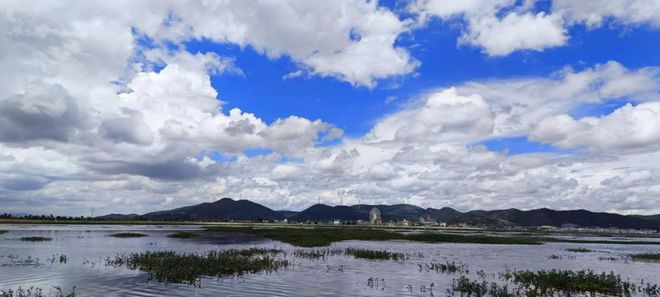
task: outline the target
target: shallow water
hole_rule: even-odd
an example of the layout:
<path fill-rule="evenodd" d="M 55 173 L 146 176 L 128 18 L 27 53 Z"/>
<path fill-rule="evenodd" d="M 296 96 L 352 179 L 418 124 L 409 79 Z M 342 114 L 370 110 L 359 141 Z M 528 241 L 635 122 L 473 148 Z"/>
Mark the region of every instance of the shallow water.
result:
<path fill-rule="evenodd" d="M 107 225 L 1 225 L 0 229 L 10 231 L 0 236 L 0 291 L 32 286 L 44 288 L 47 293 L 54 286 L 61 286 L 66 293 L 75 285 L 77 296 L 354 296 L 431 296 L 430 286 L 433 282 L 433 296 L 446 296 L 446 289 L 458 275 L 420 271 L 418 264 L 456 261 L 467 265 L 472 279 L 476 270 L 482 270 L 488 274 L 502 272 L 508 269 L 526 270 L 559 269 L 581 270 L 590 269 L 596 272 L 613 272 L 633 282 L 646 281 L 660 283 L 660 263 L 629 261 L 601 261 L 598 257 L 617 257 L 633 253 L 660 252 L 659 245 L 572 244 L 566 243 L 548 243 L 538 246 L 516 245 L 446 244 L 430 244 L 401 241 L 387 241 L 375 242 L 349 241 L 332 244 L 331 248 L 353 247 L 379 249 L 410 254 L 410 259 L 402 262 L 353 259 L 349 256 L 333 256 L 323 260 L 310 260 L 293 257 L 292 252 L 296 248 L 284 243 L 234 234 L 222 234 L 192 239 L 173 239 L 166 236 L 177 231 L 196 230 L 196 226 L 129 226 Z M 287 259 L 294 262 L 291 267 L 271 273 L 261 273 L 225 279 L 203 278 L 200 287 L 178 284 L 168 284 L 151 281 L 148 273 L 130 270 L 124 267 L 116 268 L 104 266 L 104 258 L 135 252 L 166 250 L 185 252 L 204 252 L 209 250 L 252 247 L 280 248 L 288 251 Z M 146 233 L 149 237 L 137 238 L 114 238 L 107 235 L 126 231 Z M 54 238 L 48 242 L 25 242 L 17 239 L 26 236 L 42 236 Z M 583 247 L 596 251 L 591 253 L 572 253 L 565 250 L 571 247 Z M 57 256 L 67 255 L 67 263 L 59 263 Z M 548 255 L 560 255 L 561 259 L 548 259 Z M 368 283 L 369 278 L 378 279 L 377 283 Z M 647 240 L 642 237 L 631 240 Z M 48 260 L 56 257 L 53 263 Z"/>

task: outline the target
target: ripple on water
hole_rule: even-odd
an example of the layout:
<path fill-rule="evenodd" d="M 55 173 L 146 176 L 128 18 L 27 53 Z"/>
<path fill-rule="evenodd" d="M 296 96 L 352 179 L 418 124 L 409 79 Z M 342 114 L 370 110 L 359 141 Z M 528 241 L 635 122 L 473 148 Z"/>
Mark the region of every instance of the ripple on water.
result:
<path fill-rule="evenodd" d="M 429 244 L 400 241 L 384 242 L 366 242 L 352 241 L 337 243 L 332 248 L 343 249 L 349 247 L 378 249 L 411 254 L 408 261 L 357 260 L 351 257 L 330 256 L 325 260 L 310 260 L 293 257 L 293 247 L 277 242 L 232 234 L 221 234 L 193 239 L 175 239 L 166 237 L 175 231 L 196 229 L 189 226 L 165 226 L 161 228 L 145 226 L 58 226 L 39 226 L 32 227 L 18 226 L 0 238 L 0 265 L 8 263 L 8 255 L 38 257 L 43 262 L 55 253 L 68 255 L 67 264 L 47 263 L 41 266 L 0 266 L 0 289 L 36 286 L 44 287 L 61 286 L 67 292 L 75 285 L 80 296 L 334 296 L 424 296 L 419 287 L 434 284 L 436 294 L 443 291 L 458 276 L 418 270 L 418 264 L 454 261 L 468 265 L 471 274 L 481 269 L 489 274 L 503 271 L 508 268 L 536 270 L 557 268 L 574 270 L 590 268 L 596 271 L 613 271 L 626 279 L 637 281 L 657 274 L 660 263 L 608 261 L 597 260 L 603 256 L 614 257 L 631 253 L 658 252 L 657 246 L 550 243 L 538 246 L 458 244 Z M 203 278 L 200 287 L 177 284 L 166 284 L 150 281 L 147 273 L 120 268 L 107 267 L 103 265 L 105 257 L 113 257 L 118 254 L 159 250 L 173 250 L 181 252 L 203 252 L 214 249 L 247 248 L 256 246 L 283 248 L 295 265 L 274 273 L 260 273 L 243 277 L 221 279 Z M 150 237 L 128 239 L 108 237 L 111 233 L 125 231 L 143 232 Z M 22 236 L 52 236 L 54 241 L 37 243 L 10 240 Z M 592 253 L 572 254 L 564 250 L 569 247 L 583 247 L 596 250 Z M 378 287 L 367 285 L 368 278 L 379 278 Z M 574 256 L 551 260 L 546 257 L 553 254 Z M 420 252 L 424 257 L 417 257 Z"/>

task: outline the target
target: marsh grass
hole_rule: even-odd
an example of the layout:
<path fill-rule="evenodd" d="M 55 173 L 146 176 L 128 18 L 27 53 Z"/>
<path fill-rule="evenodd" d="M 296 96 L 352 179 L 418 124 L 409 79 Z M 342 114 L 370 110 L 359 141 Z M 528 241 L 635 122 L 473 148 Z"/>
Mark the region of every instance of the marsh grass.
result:
<path fill-rule="evenodd" d="M 646 296 L 660 296 L 660 287 L 643 281 L 638 284 L 622 280 L 620 276 L 613 273 L 595 273 L 590 270 L 573 271 L 551 270 L 549 271 L 519 271 L 500 273 L 500 279 L 504 282 L 488 282 L 482 274 L 480 280 L 472 280 L 466 276 L 455 279 L 447 292 L 449 296 L 503 296 L 514 296 L 518 297 L 527 296 L 631 296 L 635 295 Z"/>
<path fill-rule="evenodd" d="M 450 274 L 459 273 L 469 273 L 468 266 L 464 264 L 454 262 L 454 261 L 450 262 L 448 261 L 445 263 L 430 263 L 418 264 L 418 269 L 421 273 L 421 271 L 427 271 L 425 272 L 433 271 L 441 273 L 446 273 Z"/>
<path fill-rule="evenodd" d="M 6 230 L 0 230 L 0 235 L 7 233 L 9 232 Z"/>
<path fill-rule="evenodd" d="M 622 280 L 620 276 L 613 273 L 595 273 L 590 270 L 573 271 L 565 270 L 553 270 L 546 271 L 521 271 L 507 272 L 502 274 L 502 278 L 520 286 L 528 296 L 551 296 L 556 293 L 568 296 L 575 294 L 589 294 L 592 296 L 599 294 L 615 296 L 631 296 L 632 293 L 638 291 L 637 286 L 627 281 Z"/>
<path fill-rule="evenodd" d="M 167 237 L 172 238 L 182 239 L 186 239 L 195 238 L 201 236 L 201 235 L 197 233 L 191 232 L 181 231 L 183 232 L 179 232 L 167 235 Z"/>
<path fill-rule="evenodd" d="M 346 248 L 343 252 L 347 255 L 353 256 L 354 258 L 374 260 L 387 260 L 402 261 L 408 259 L 408 256 L 402 253 L 391 252 L 384 250 L 359 249 L 359 248 Z"/>
<path fill-rule="evenodd" d="M 580 253 L 589 253 L 594 251 L 586 248 L 579 247 L 581 248 L 568 248 L 565 250 L 569 252 Z"/>
<path fill-rule="evenodd" d="M 33 236 L 29 236 L 31 237 L 22 237 L 18 240 L 24 241 L 35 242 L 41 242 L 50 241 L 53 239 L 49 237 Z"/>
<path fill-rule="evenodd" d="M 453 234 L 430 233 L 406 234 L 381 229 L 353 228 L 263 228 L 241 227 L 210 227 L 206 229 L 211 232 L 225 232 L 249 234 L 283 242 L 296 246 L 303 247 L 319 247 L 328 246 L 334 242 L 349 240 L 365 240 L 369 241 L 386 240 L 406 240 L 433 243 L 470 243 L 493 244 L 541 244 L 538 241 L 515 237 L 475 236 L 477 235 L 469 236 Z"/>
<path fill-rule="evenodd" d="M 633 254 L 629 256 L 634 260 L 654 261 L 660 261 L 660 253 L 643 253 L 639 254 Z"/>
<path fill-rule="evenodd" d="M 66 264 L 68 260 L 68 256 L 63 254 L 59 254 L 59 255 L 56 254 L 48 257 L 47 256 L 47 261 L 54 265 L 55 262 L 59 262 L 61 264 Z"/>
<path fill-rule="evenodd" d="M 500 285 L 495 282 L 488 282 L 485 280 L 478 281 L 472 280 L 465 276 L 461 276 L 460 278 L 454 279 L 451 286 L 447 291 L 450 296 L 455 296 L 456 292 L 461 296 L 495 296 L 499 297 L 518 296 L 523 296 L 513 292 L 510 293 L 507 285 Z"/>
<path fill-rule="evenodd" d="M 116 267 L 125 266 L 132 270 L 138 270 L 150 273 L 151 277 L 161 282 L 176 283 L 185 283 L 195 285 L 199 283 L 201 277 L 205 276 L 222 278 L 240 276 L 246 274 L 262 272 L 271 272 L 289 266 L 289 262 L 276 256 L 286 254 L 283 250 L 273 249 L 250 248 L 252 249 L 238 250 L 234 249 L 218 251 L 210 251 L 205 254 L 185 253 L 179 253 L 172 251 L 163 251 L 138 253 L 106 259 L 106 265 Z"/>
<path fill-rule="evenodd" d="M 0 297 L 54 297 L 76 297 L 75 286 L 73 287 L 71 292 L 67 294 L 63 291 L 61 287 L 55 286 L 51 288 L 47 294 L 42 288 L 31 286 L 33 287 L 25 288 L 19 287 L 18 289 L 14 290 L 11 289 L 6 291 L 0 289 Z"/>
<path fill-rule="evenodd" d="M 147 237 L 148 235 L 142 233 L 128 232 L 123 232 L 121 233 L 116 233 L 108 235 L 108 236 L 112 237 L 121 238 L 134 238 Z"/>
<path fill-rule="evenodd" d="M 344 251 L 340 249 L 296 249 L 293 253 L 294 257 L 297 257 L 310 260 L 324 260 L 331 256 L 343 255 Z"/>

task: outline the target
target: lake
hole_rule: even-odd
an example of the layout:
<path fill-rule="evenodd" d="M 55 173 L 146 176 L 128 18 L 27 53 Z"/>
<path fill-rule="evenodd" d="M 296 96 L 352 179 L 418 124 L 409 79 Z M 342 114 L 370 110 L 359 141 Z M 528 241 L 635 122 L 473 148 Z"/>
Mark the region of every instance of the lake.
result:
<path fill-rule="evenodd" d="M 347 255 L 330 256 L 325 259 L 315 260 L 293 256 L 293 251 L 302 249 L 284 243 L 233 233 L 215 233 L 192 239 L 179 239 L 166 237 L 174 232 L 200 230 L 198 226 L 74 225 L 0 225 L 0 229 L 9 231 L 0 235 L 0 290 L 34 287 L 39 287 L 54 295 L 56 285 L 68 294 L 75 285 L 75 296 L 447 296 L 447 290 L 460 275 L 426 270 L 424 264 L 454 262 L 462 264 L 470 271 L 466 276 L 476 279 L 478 270 L 487 278 L 497 281 L 496 274 L 509 270 L 547 270 L 551 269 L 576 270 L 590 269 L 596 272 L 613 272 L 632 282 L 647 282 L 660 283 L 660 263 L 628 260 L 625 256 L 635 253 L 660 253 L 660 245 L 546 243 L 541 245 L 495 245 L 440 243 L 433 244 L 403 241 L 346 241 L 332 244 L 331 249 L 360 248 L 376 249 L 407 254 L 409 258 L 404 261 L 356 259 Z M 264 272 L 228 278 L 203 277 L 198 285 L 163 283 L 151 279 L 150 274 L 142 271 L 105 265 L 106 258 L 147 251 L 169 251 L 202 253 L 213 250 L 242 249 L 252 247 L 278 248 L 287 252 L 285 258 L 292 262 L 288 267 L 272 272 Z M 141 238 L 117 238 L 108 236 L 118 232 L 139 232 L 149 235 Z M 34 242 L 18 240 L 30 236 L 51 237 L 52 241 Z M 593 250 L 585 253 L 570 252 L 565 249 L 578 247 Z M 658 240 L 645 238 L 625 238 L 629 240 Z M 589 239 L 611 239 L 611 237 L 590 237 Z"/>

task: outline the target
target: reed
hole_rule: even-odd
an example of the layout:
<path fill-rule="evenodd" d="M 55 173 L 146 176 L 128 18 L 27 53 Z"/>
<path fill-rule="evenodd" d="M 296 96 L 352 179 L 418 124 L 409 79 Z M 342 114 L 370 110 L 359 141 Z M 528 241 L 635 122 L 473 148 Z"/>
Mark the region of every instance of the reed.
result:
<path fill-rule="evenodd" d="M 454 279 L 451 286 L 447 291 L 450 296 L 454 296 L 456 292 L 463 296 L 475 296 L 479 297 L 484 296 L 508 297 L 511 296 L 522 296 L 515 292 L 510 292 L 507 285 L 500 285 L 495 282 L 488 282 L 484 280 L 478 281 L 472 280 L 465 276 L 461 276 L 460 278 Z"/>
<path fill-rule="evenodd" d="M 49 292 L 45 293 L 43 288 L 38 287 L 30 286 L 32 287 L 26 288 L 20 287 L 14 290 L 12 289 L 5 291 L 0 289 L 0 296 L 3 297 L 57 297 L 76 297 L 75 286 L 73 287 L 71 292 L 67 294 L 63 292 L 62 288 L 58 286 L 54 286 Z"/>
<path fill-rule="evenodd" d="M 346 255 L 350 255 L 356 258 L 374 260 L 387 260 L 402 261 L 408 259 L 408 256 L 402 253 L 391 252 L 384 250 L 359 249 L 356 248 L 347 248 L 343 251 Z"/>
<path fill-rule="evenodd" d="M 622 280 L 620 276 L 613 273 L 596 273 L 590 270 L 573 271 L 565 270 L 553 270 L 546 271 L 521 271 L 507 272 L 502 274 L 502 278 L 515 284 L 519 285 L 525 290 L 527 295 L 540 296 L 551 296 L 556 293 L 561 293 L 561 295 L 586 294 L 594 295 L 598 294 L 618 296 L 630 296 L 636 289 L 635 285 L 627 281 Z"/>
<path fill-rule="evenodd" d="M 594 251 L 586 248 L 579 247 L 581 248 L 568 248 L 565 250 L 569 252 L 580 253 L 589 253 Z"/>
<path fill-rule="evenodd" d="M 629 256 L 634 260 L 638 260 L 655 261 L 660 261 L 660 253 L 643 253 L 639 254 L 633 254 Z"/>
<path fill-rule="evenodd" d="M 447 261 L 446 263 L 430 263 L 418 264 L 418 270 L 427 272 L 432 271 L 451 274 L 458 273 L 469 273 L 467 265 L 458 263 L 452 261 L 452 262 Z"/>
<path fill-rule="evenodd" d="M 296 249 L 293 254 L 295 258 L 296 257 L 302 258 L 310 260 L 317 260 L 321 259 L 324 260 L 331 256 L 343 255 L 345 251 L 338 249 Z"/>
<path fill-rule="evenodd" d="M 250 248 L 252 249 L 238 250 L 234 249 L 218 251 L 210 251 L 205 254 L 185 253 L 179 253 L 172 251 L 164 251 L 137 253 L 126 256 L 118 256 L 113 259 L 106 259 L 106 265 L 117 267 L 123 265 L 132 270 L 138 270 L 150 273 L 151 277 L 161 282 L 176 283 L 198 284 L 202 276 L 216 277 L 220 278 L 240 276 L 246 274 L 262 272 L 271 272 L 289 266 L 289 261 L 276 257 L 280 254 L 285 254 L 284 250 L 272 249 Z"/>
<path fill-rule="evenodd" d="M 147 237 L 148 235 L 142 233 L 128 232 L 123 232 L 121 233 L 116 233 L 108 235 L 111 237 L 122 238 L 134 238 Z"/>
<path fill-rule="evenodd" d="M 21 237 L 20 240 L 22 241 L 37 242 L 41 242 L 50 241 L 53 239 L 49 237 L 33 236 L 29 236 L 31 237 Z"/>
<path fill-rule="evenodd" d="M 186 239 L 195 238 L 200 236 L 200 234 L 192 232 L 181 231 L 183 232 L 172 233 L 174 234 L 170 234 L 166 237 L 173 238 L 182 239 Z"/>

